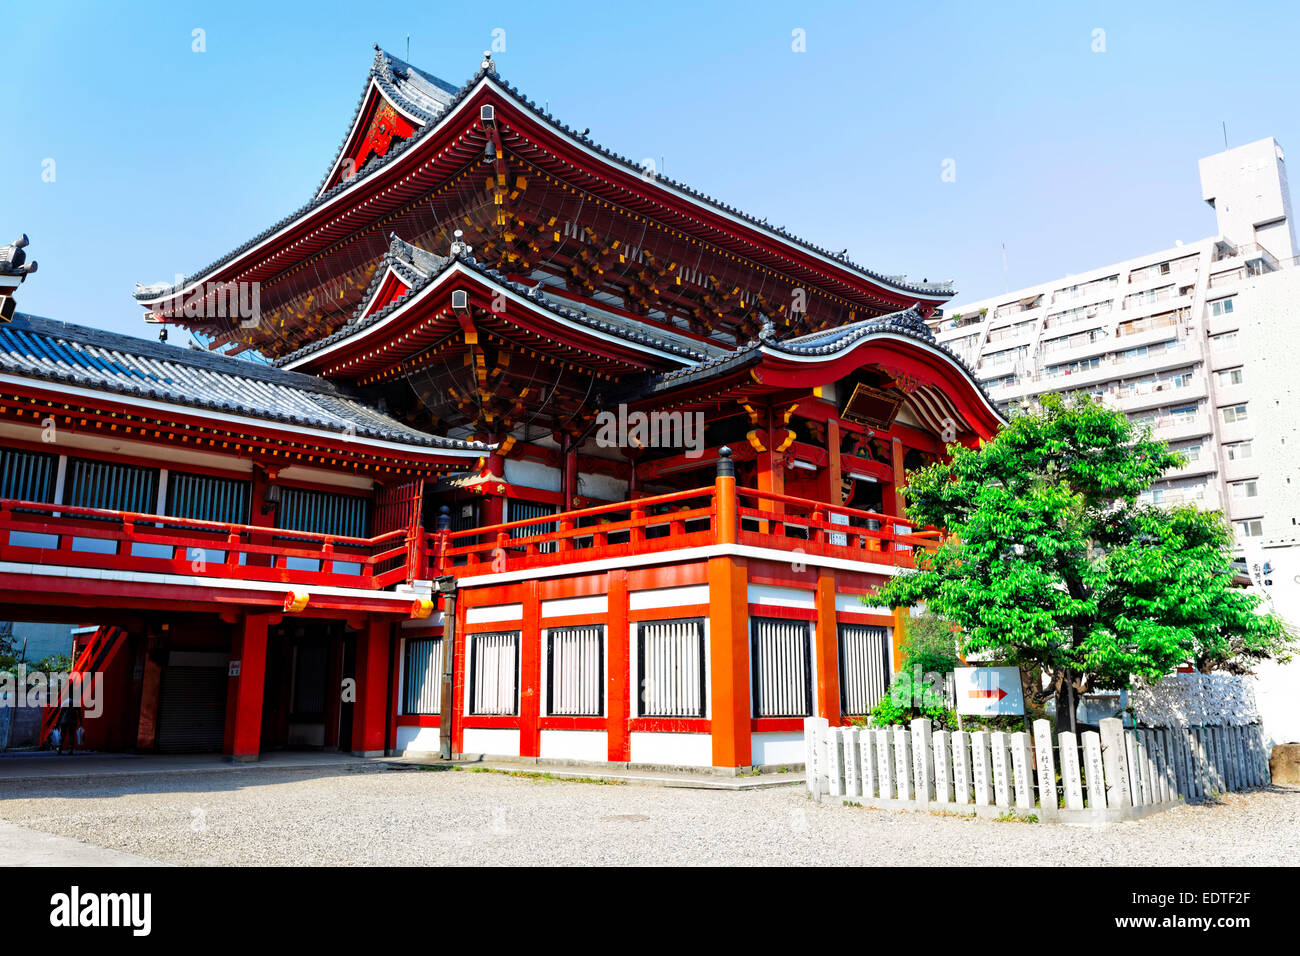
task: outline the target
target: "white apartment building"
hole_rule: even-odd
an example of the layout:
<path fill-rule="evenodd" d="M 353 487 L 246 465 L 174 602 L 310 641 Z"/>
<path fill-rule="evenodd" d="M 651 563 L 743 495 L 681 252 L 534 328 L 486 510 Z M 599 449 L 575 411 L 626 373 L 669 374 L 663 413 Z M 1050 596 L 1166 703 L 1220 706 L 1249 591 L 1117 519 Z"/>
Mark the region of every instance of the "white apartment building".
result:
<path fill-rule="evenodd" d="M 1295 399 L 1300 398 L 1300 271 L 1283 152 L 1272 137 L 1200 160 L 1203 199 L 1215 207 L 1218 235 L 951 309 L 934 323 L 937 338 L 963 357 L 1005 412 L 1049 392 L 1085 392 L 1143 422 L 1189 460 L 1148 492 L 1152 503 L 1188 503 L 1225 512 L 1234 527 L 1239 552 L 1276 611 L 1300 627 L 1300 433 Z M 1276 742 L 1300 740 L 1300 665 L 1262 669 L 1257 690 L 1267 729 Z"/>

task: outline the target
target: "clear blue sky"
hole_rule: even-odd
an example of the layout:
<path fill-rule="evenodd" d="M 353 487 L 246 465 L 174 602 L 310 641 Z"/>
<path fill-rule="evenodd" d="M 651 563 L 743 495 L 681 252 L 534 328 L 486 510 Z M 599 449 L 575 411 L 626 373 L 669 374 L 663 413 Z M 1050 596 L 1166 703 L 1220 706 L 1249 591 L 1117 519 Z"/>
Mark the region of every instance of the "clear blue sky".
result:
<path fill-rule="evenodd" d="M 41 271 L 20 290 L 19 308 L 65 320 L 150 336 L 130 295 L 133 286 L 196 271 L 309 199 L 345 132 L 377 43 L 412 62 L 458 85 L 472 75 L 496 28 L 505 29 L 506 51 L 496 56 L 503 77 L 602 144 L 631 158 L 663 157 L 665 173 L 882 272 L 957 281 L 959 303 L 1003 291 L 1002 242 L 1012 289 L 1213 234 L 1213 213 L 1199 199 L 1196 159 L 1223 147 L 1222 120 L 1233 145 L 1272 135 L 1300 155 L 1298 7 L 1292 3 L 1001 4 L 629 3 L 84 3 L 38 0 L 6 5 L 0 37 L 7 91 L 0 165 L 0 242 L 27 231 Z M 191 52 L 194 28 L 206 32 L 206 53 Z M 791 51 L 794 29 L 806 31 L 806 53 Z M 1105 30 L 1105 52 L 1093 52 L 1095 29 Z M 55 182 L 41 181 L 46 159 L 54 160 Z M 954 160 L 955 182 L 942 181 L 946 159 Z"/>

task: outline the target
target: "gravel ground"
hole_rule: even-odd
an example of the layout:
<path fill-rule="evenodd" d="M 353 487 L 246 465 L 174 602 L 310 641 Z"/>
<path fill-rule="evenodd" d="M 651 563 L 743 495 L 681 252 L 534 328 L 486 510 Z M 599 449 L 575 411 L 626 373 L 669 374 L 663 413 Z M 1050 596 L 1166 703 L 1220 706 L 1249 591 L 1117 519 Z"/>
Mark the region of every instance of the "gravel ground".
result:
<path fill-rule="evenodd" d="M 1085 863 L 1160 866 L 1201 865 L 1292 865 L 1300 856 L 1300 787 L 1227 795 L 1219 805 L 1184 806 L 1140 821 L 1098 828 L 960 819 L 934 815 L 812 804 L 801 787 L 735 792 L 581 783 L 484 773 L 366 768 L 341 772 L 294 770 L 0 784 L 0 820 L 175 864 L 366 865 L 488 864 L 847 865 L 893 863 L 932 865 L 1045 863 L 1046 855 Z"/>

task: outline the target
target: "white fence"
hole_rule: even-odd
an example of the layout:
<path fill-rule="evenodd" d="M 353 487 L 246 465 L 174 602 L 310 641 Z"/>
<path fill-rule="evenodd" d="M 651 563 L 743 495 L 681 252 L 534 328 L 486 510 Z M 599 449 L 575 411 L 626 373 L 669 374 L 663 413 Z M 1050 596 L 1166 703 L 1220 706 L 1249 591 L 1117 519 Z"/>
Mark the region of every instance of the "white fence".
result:
<path fill-rule="evenodd" d="M 1048 720 L 1035 721 L 1032 733 L 933 730 L 928 718 L 886 728 L 829 727 L 825 718 L 805 719 L 807 785 L 814 799 L 848 802 L 889 809 L 936 809 L 982 815 L 1032 815 L 1045 822 L 1098 822 L 1132 819 L 1191 800 L 1210 799 L 1216 794 L 1268 784 L 1268 750 L 1259 725 L 1125 729 L 1119 718 L 1100 721 L 1100 731 L 1055 734 Z"/>

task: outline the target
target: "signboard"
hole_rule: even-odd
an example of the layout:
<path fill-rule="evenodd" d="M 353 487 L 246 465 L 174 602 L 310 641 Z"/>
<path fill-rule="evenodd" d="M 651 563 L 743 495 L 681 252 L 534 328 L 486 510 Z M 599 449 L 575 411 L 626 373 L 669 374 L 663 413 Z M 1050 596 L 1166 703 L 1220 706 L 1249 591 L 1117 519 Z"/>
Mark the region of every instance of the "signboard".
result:
<path fill-rule="evenodd" d="M 233 660 L 229 662 L 228 669 L 228 677 L 237 677 L 241 675 L 241 660 Z"/>
<path fill-rule="evenodd" d="M 1019 669 L 1015 667 L 960 667 L 954 669 L 954 680 L 957 714 L 973 716 L 1020 716 L 1024 714 L 1024 701 Z"/>

